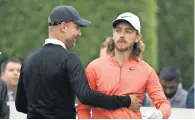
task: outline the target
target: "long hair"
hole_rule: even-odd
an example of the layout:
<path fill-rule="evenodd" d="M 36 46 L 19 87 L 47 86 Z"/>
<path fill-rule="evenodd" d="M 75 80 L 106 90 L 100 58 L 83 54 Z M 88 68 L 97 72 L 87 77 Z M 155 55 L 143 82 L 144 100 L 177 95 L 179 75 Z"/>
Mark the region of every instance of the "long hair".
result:
<path fill-rule="evenodd" d="M 100 45 L 100 49 L 103 49 L 108 47 L 108 42 L 110 41 L 110 37 L 109 37 Z"/>
<path fill-rule="evenodd" d="M 136 59 L 142 59 L 142 54 L 145 48 L 145 46 L 143 42 L 143 41 L 140 40 L 140 41 L 134 44 L 133 47 L 132 51 L 131 56 L 132 57 Z M 111 54 L 113 57 L 115 55 L 114 51 L 115 47 L 114 40 L 112 37 L 108 37 L 107 39 L 108 43 L 107 50 L 107 54 Z"/>

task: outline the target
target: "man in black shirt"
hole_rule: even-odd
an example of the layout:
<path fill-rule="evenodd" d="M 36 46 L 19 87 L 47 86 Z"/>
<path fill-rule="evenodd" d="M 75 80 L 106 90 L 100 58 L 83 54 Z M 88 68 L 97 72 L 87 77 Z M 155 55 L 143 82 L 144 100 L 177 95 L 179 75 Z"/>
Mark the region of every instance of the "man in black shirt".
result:
<path fill-rule="evenodd" d="M 21 70 L 20 78 L 19 80 L 16 98 L 16 109 L 20 112 L 27 113 L 27 118 L 37 118 L 41 119 L 46 118 L 66 118 L 71 119 L 76 118 L 75 102 L 75 94 L 81 102 L 88 105 L 95 107 L 99 107 L 112 110 L 123 107 L 127 107 L 130 109 L 135 109 L 139 110 L 141 105 L 141 101 L 138 94 L 123 96 L 118 96 L 116 95 L 110 96 L 91 90 L 88 84 L 84 68 L 80 59 L 76 54 L 68 51 L 67 48 L 71 48 L 75 46 L 76 39 L 81 36 L 81 32 L 79 27 L 83 27 L 88 26 L 91 22 L 80 17 L 80 16 L 76 9 L 70 6 L 63 5 L 56 7 L 52 10 L 48 19 L 49 27 L 49 38 L 45 40 L 45 44 L 26 59 L 23 64 Z"/>

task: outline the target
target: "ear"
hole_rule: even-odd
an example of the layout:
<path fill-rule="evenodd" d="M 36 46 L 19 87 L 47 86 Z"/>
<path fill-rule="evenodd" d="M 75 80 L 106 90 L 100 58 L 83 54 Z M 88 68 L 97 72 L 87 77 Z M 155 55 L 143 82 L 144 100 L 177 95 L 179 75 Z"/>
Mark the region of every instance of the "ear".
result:
<path fill-rule="evenodd" d="M 68 28 L 67 23 L 63 22 L 60 24 L 60 28 L 63 32 L 67 32 Z"/>
<path fill-rule="evenodd" d="M 136 43 L 140 41 L 142 37 L 142 34 L 141 33 L 137 35 L 135 42 Z"/>

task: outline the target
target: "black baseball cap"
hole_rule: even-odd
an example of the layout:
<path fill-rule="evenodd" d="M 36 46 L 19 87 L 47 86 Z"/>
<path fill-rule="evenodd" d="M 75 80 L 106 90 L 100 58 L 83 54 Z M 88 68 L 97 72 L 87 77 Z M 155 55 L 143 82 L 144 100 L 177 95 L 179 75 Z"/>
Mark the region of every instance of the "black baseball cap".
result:
<path fill-rule="evenodd" d="M 55 7 L 51 12 L 49 16 L 48 21 L 49 26 L 52 26 L 60 24 L 63 22 L 74 22 L 78 24 L 79 26 L 84 27 L 85 27 L 91 24 L 91 21 L 81 18 L 81 17 L 76 9 L 71 6 L 64 5 L 60 5 L 60 6 Z"/>

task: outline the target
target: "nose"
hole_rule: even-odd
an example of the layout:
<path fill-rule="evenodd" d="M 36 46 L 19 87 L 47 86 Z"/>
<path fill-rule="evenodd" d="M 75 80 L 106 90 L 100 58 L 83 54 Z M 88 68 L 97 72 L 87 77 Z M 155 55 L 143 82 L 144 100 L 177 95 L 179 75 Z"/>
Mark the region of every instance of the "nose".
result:
<path fill-rule="evenodd" d="M 19 75 L 21 73 L 17 70 L 14 70 L 14 75 Z"/>
<path fill-rule="evenodd" d="M 165 88 L 165 93 L 168 94 L 172 93 L 171 92 L 171 89 L 167 88 L 166 90 Z"/>
<path fill-rule="evenodd" d="M 120 34 L 120 38 L 124 38 L 124 32 L 121 32 Z"/>
<path fill-rule="evenodd" d="M 78 31 L 78 36 L 81 36 L 82 34 L 80 28 Z"/>

